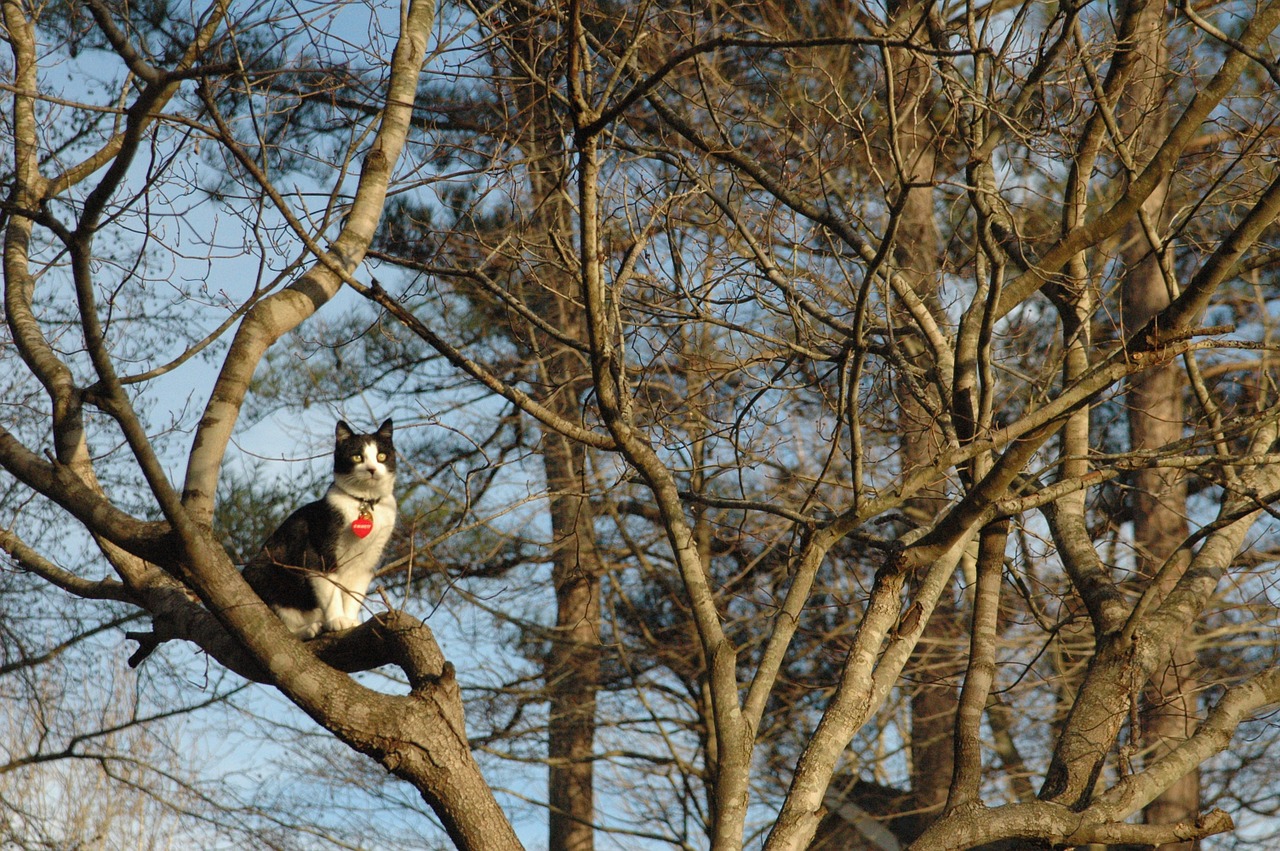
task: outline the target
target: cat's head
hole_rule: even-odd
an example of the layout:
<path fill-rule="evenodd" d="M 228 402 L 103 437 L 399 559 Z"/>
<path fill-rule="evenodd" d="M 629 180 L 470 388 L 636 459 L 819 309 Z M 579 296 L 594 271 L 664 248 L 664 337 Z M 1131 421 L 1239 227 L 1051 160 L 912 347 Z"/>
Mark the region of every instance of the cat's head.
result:
<path fill-rule="evenodd" d="M 386 419 L 374 434 L 356 434 L 344 420 L 337 423 L 335 437 L 334 468 L 334 479 L 337 484 L 354 495 L 373 497 L 389 496 L 392 492 L 396 468 L 396 456 L 393 440 L 393 425 L 391 419 Z"/>

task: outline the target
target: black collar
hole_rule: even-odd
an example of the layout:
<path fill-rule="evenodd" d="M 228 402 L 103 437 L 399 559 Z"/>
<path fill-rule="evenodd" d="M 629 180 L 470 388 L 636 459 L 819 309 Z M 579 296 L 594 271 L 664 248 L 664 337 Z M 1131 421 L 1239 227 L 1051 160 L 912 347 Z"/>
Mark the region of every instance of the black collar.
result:
<path fill-rule="evenodd" d="M 352 493 L 334 482 L 332 486 L 350 498 L 359 501 L 361 511 L 367 511 L 372 512 L 374 508 L 384 497 L 380 496 L 371 499 L 358 496 Z"/>

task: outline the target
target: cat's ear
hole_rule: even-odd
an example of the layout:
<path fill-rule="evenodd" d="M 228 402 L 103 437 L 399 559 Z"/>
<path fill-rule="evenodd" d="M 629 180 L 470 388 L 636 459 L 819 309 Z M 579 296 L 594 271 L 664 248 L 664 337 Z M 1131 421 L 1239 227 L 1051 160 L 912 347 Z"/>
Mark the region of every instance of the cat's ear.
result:
<path fill-rule="evenodd" d="M 336 426 L 335 436 L 337 441 L 342 441 L 351 438 L 354 433 L 348 424 L 344 421 L 339 420 Z"/>
<path fill-rule="evenodd" d="M 391 418 L 387 418 L 378 428 L 377 435 L 390 439 L 393 434 L 393 422 Z"/>

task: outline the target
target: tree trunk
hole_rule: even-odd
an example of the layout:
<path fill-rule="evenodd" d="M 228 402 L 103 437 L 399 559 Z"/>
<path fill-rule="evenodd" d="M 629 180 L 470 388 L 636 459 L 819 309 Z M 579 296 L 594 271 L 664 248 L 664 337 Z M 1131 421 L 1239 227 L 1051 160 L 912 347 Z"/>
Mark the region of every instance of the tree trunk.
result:
<path fill-rule="evenodd" d="M 549 696 L 548 743 L 549 769 L 549 848 L 555 851 L 590 851 L 593 847 L 593 766 L 596 698 L 600 676 L 599 637 L 601 564 L 595 544 L 592 508 L 586 494 L 583 448 L 557 435 L 548 435 L 541 445 L 550 498 L 553 576 L 557 605 L 555 633 L 545 672 Z"/>
<path fill-rule="evenodd" d="M 1156 582 L 1160 598 L 1169 592 L 1186 568 L 1186 562 L 1161 569 L 1188 534 L 1185 475 L 1174 469 L 1141 469 L 1134 474 L 1132 495 L 1133 533 L 1139 582 Z M 1120 110 L 1132 164 L 1139 168 L 1150 159 L 1152 149 L 1167 132 L 1165 101 L 1167 66 L 1163 4 L 1150 3 L 1137 14 L 1134 38 L 1136 62 L 1131 83 L 1125 88 Z M 1172 300 L 1174 283 L 1161 267 L 1163 214 L 1168 188 L 1166 180 L 1141 208 L 1147 222 L 1137 221 L 1125 230 L 1123 255 L 1126 271 L 1122 294 L 1125 334 L 1134 334 Z M 1194 653 L 1187 639 L 1174 648 L 1170 661 L 1155 673 L 1144 689 L 1140 734 L 1150 762 L 1168 753 L 1191 734 L 1196 724 Z M 1169 360 L 1133 376 L 1128 383 L 1127 402 L 1130 442 L 1132 451 L 1154 449 L 1182 438 L 1186 419 L 1181 363 Z M 1184 776 L 1145 809 L 1145 820 L 1152 825 L 1195 821 L 1200 809 L 1199 776 L 1194 772 Z M 1190 851 L 1199 845 L 1194 840 L 1167 847 Z M 1153 243 L 1149 231 L 1158 234 Z"/>
<path fill-rule="evenodd" d="M 603 571 L 596 544 L 585 447 L 546 429 L 539 450 L 547 487 L 551 542 L 552 581 L 556 602 L 555 625 L 543 672 L 548 703 L 548 848 L 552 851 L 591 851 L 594 847 L 594 750 L 596 696 L 600 683 L 600 584 Z M 575 240 L 574 212 L 567 200 L 564 141 L 569 134 L 565 117 L 556 110 L 553 90 L 566 62 L 551 9 L 515 5 L 505 10 L 510 35 L 498 41 L 510 53 L 497 59 L 508 68 L 512 83 L 514 132 L 526 157 L 528 198 L 519 231 L 519 271 L 512 285 L 538 315 L 570 338 L 586 339 L 586 321 L 580 306 L 564 295 L 572 291 L 572 271 L 565 268 L 560 251 Z M 567 422 L 582 423 L 581 395 L 590 385 L 590 375 L 577 353 L 532 325 L 511 339 L 535 366 L 537 387 L 531 395 Z"/>
<path fill-rule="evenodd" d="M 906 193 L 895 241 L 894 264 L 926 303 L 935 304 L 940 243 L 933 207 L 933 190 L 927 186 L 933 180 L 936 160 L 935 133 L 929 118 L 934 90 L 932 66 L 925 56 L 903 48 L 886 51 L 892 71 L 889 94 L 898 120 L 890 139 L 900 177 L 900 191 Z M 911 697 L 911 808 L 935 814 L 945 805 L 954 766 L 952 735 L 958 698 L 956 678 L 963 669 L 963 660 L 957 657 L 953 612 L 945 596 L 924 628 L 917 652 L 910 664 L 910 678 L 917 682 Z M 916 339 L 903 340 L 908 363 L 921 368 L 912 379 L 899 381 L 898 395 L 901 408 L 901 462 L 904 471 L 928 465 L 937 457 L 942 439 L 929 407 L 940 400 L 930 392 L 919 399 L 920 389 L 929 387 L 926 377 L 931 367 Z M 904 1 L 890 9 L 895 32 L 923 39 L 927 8 Z M 940 488 L 927 488 L 907 505 L 913 523 L 929 525 L 945 501 Z"/>

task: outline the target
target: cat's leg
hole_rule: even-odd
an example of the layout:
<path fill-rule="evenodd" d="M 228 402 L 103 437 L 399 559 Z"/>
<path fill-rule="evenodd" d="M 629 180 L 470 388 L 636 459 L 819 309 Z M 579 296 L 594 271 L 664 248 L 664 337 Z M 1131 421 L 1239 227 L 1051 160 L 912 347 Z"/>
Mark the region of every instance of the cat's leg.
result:
<path fill-rule="evenodd" d="M 285 625 L 293 634 L 303 641 L 313 638 L 322 631 L 323 623 L 318 610 L 303 611 L 286 607 L 279 607 L 274 609 Z"/>
<path fill-rule="evenodd" d="M 356 624 L 360 624 L 360 616 L 366 594 L 352 589 L 348 589 L 343 592 L 343 608 L 345 617 Z"/>
<path fill-rule="evenodd" d="M 316 621 L 308 624 L 298 632 L 296 634 L 300 641 L 306 641 L 316 637 L 323 631 L 323 626 L 320 622 Z"/>
<path fill-rule="evenodd" d="M 334 581 L 329 576 L 314 576 L 311 581 L 320 605 L 324 631 L 341 631 L 359 625 L 359 620 L 346 614 L 347 608 L 346 599 L 349 595 Z"/>

